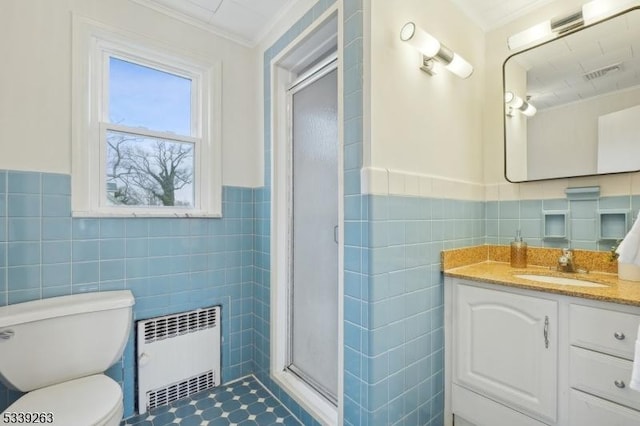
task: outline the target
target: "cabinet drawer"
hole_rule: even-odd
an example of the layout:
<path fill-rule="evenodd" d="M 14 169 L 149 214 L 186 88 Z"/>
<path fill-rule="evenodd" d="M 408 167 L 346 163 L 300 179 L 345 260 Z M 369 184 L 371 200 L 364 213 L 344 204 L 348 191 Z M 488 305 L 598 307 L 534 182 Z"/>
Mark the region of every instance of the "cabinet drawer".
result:
<path fill-rule="evenodd" d="M 610 402 L 572 389 L 569 396 L 569 426 L 601 426 L 605 425 L 626 426 L 636 426 L 640 424 L 640 412 L 635 411 Z"/>
<path fill-rule="evenodd" d="M 569 381 L 571 387 L 635 409 L 640 411 L 640 393 L 630 389 L 628 385 L 632 370 L 632 362 L 611 356 L 575 347 L 570 347 L 570 356 Z"/>
<path fill-rule="evenodd" d="M 595 350 L 631 360 L 634 355 L 634 346 L 640 323 L 640 315 L 626 313 L 572 304 L 570 308 L 570 344 Z"/>
<path fill-rule="evenodd" d="M 525 415 L 518 411 L 480 395 L 463 387 L 452 384 L 452 409 L 455 416 L 455 425 L 488 426 L 546 426 L 546 424 Z M 463 421 L 459 421 L 462 417 Z"/>

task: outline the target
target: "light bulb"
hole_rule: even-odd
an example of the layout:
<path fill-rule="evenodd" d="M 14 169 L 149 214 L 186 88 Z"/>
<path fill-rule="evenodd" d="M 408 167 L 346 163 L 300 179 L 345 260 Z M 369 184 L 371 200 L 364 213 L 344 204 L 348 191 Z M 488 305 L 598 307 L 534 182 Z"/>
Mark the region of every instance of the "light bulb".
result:
<path fill-rule="evenodd" d="M 459 55 L 454 53 L 452 61 L 448 64 L 445 67 L 452 72 L 458 76 L 464 79 L 468 78 L 473 72 L 473 66 L 464 59 Z"/>
<path fill-rule="evenodd" d="M 514 50 L 546 37 L 552 34 L 551 21 L 548 20 L 527 29 L 508 38 L 508 46 L 510 50 Z"/>
<path fill-rule="evenodd" d="M 509 104 L 513 101 L 515 97 L 514 93 L 510 91 L 506 91 L 504 95 L 504 97 L 505 103 Z"/>
<path fill-rule="evenodd" d="M 435 38 L 421 29 L 417 28 L 413 22 L 409 22 L 401 28 L 400 39 L 409 43 L 424 55 L 430 58 L 436 56 L 440 49 L 440 42 Z"/>
<path fill-rule="evenodd" d="M 627 7 L 631 6 L 631 4 L 637 2 L 630 0 L 594 0 L 588 3 L 587 3 L 582 6 L 582 15 L 585 26 L 608 17 L 616 13 L 621 11 Z"/>
<path fill-rule="evenodd" d="M 518 108 L 518 109 L 524 104 L 524 100 L 518 96 L 514 94 L 511 95 L 513 95 L 511 100 L 507 103 L 514 108 Z"/>
<path fill-rule="evenodd" d="M 532 117 L 536 114 L 537 110 L 533 105 L 519 97 L 514 92 L 510 91 L 506 91 L 504 95 L 505 104 L 510 107 L 509 111 L 516 109 L 524 115 L 528 117 Z"/>
<path fill-rule="evenodd" d="M 534 106 L 527 102 L 523 102 L 523 105 L 519 108 L 524 115 L 528 117 L 532 117 L 536 114 L 537 110 Z"/>

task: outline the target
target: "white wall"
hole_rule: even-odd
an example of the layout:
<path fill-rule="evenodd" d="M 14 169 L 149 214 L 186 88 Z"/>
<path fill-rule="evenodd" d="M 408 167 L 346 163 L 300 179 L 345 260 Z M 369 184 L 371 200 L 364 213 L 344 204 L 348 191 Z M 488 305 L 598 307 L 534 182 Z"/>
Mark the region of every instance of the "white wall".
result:
<path fill-rule="evenodd" d="M 370 146 L 365 148 L 364 165 L 379 169 L 390 169 L 404 173 L 421 174 L 471 182 L 483 182 L 482 133 L 484 94 L 484 35 L 482 30 L 450 2 L 438 0 L 371 1 L 371 56 L 370 104 L 371 137 Z M 419 70 L 420 54 L 407 43 L 402 42 L 399 37 L 401 27 L 409 20 L 461 55 L 474 66 L 475 70 L 470 78 L 463 80 L 443 69 L 434 77 Z"/>
<path fill-rule="evenodd" d="M 564 189 L 569 186 L 578 186 L 601 185 L 601 195 L 622 195 L 632 193 L 640 193 L 640 176 L 636 173 L 596 177 L 564 179 L 517 184 L 509 184 L 504 177 L 504 154 L 502 94 L 502 65 L 509 55 L 515 53 L 507 49 L 507 37 L 550 18 L 564 15 L 581 7 L 583 0 L 556 0 L 510 23 L 486 32 L 485 92 L 483 137 L 484 155 L 484 181 L 487 186 L 486 199 L 508 199 L 565 197 Z"/>
<path fill-rule="evenodd" d="M 598 161 L 597 168 L 598 172 L 613 172 L 621 170 L 636 170 L 640 168 L 640 104 L 632 107 L 624 109 L 605 115 L 601 115 L 598 120 Z"/>
<path fill-rule="evenodd" d="M 71 173 L 71 12 L 77 13 L 115 27 L 137 32 L 165 43 L 172 49 L 187 50 L 203 57 L 220 60 L 223 68 L 223 185 L 254 187 L 261 184 L 258 130 L 255 73 L 257 56 L 253 50 L 126 0 L 1 0 L 0 5 L 0 55 L 3 59 L 0 69 L 0 169 Z"/>
<path fill-rule="evenodd" d="M 537 115 L 529 119 L 528 140 L 536 142 L 529 144 L 529 159 L 531 166 L 529 170 L 529 179 L 537 179 L 552 176 L 559 170 L 574 176 L 595 173 L 598 169 L 598 118 L 603 115 L 622 110 L 637 105 L 640 94 L 640 89 L 632 89 L 585 100 L 554 108 L 539 110 Z M 567 162 L 566 158 L 572 158 L 572 162 Z M 636 159 L 631 156 L 630 160 Z"/>

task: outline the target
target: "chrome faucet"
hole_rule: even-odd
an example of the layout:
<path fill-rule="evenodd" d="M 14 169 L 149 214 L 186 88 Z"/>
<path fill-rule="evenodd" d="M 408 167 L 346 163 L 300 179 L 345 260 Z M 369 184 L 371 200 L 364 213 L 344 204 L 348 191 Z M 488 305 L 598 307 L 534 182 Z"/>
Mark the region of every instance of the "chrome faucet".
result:
<path fill-rule="evenodd" d="M 557 270 L 563 272 L 572 272 L 570 273 L 576 272 L 576 268 L 573 259 L 573 250 L 566 248 L 562 248 L 562 254 L 558 260 Z"/>

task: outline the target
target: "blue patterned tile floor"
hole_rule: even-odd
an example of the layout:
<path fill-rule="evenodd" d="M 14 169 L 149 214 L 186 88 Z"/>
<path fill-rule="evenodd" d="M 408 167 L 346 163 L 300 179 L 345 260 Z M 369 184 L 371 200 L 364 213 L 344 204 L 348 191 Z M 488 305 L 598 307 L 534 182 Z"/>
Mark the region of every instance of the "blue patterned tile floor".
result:
<path fill-rule="evenodd" d="M 288 425 L 302 425 L 284 406 L 253 377 L 249 376 L 234 382 L 175 401 L 169 405 L 154 408 L 147 413 L 129 418 L 122 422 L 120 426 L 164 426 L 178 424 L 182 426 L 223 426 L 235 425 L 239 426 Z"/>

